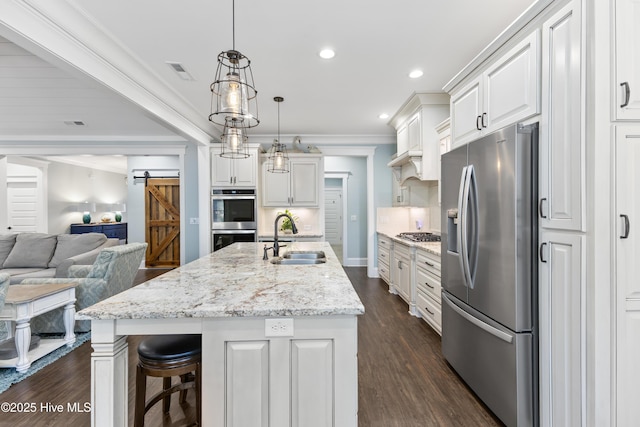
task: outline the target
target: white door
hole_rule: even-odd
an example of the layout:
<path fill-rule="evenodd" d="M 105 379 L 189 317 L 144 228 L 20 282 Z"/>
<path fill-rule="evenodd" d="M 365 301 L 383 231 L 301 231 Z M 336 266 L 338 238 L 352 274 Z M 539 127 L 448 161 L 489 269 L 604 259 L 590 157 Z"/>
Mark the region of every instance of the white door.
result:
<path fill-rule="evenodd" d="M 8 182 L 7 186 L 8 208 L 8 227 L 10 232 L 35 232 L 40 231 L 37 226 L 40 224 L 39 217 L 37 190 L 37 181 L 12 181 Z"/>
<path fill-rule="evenodd" d="M 342 197 L 343 197 L 341 188 L 325 188 L 325 240 L 333 245 L 341 245 L 343 240 L 343 215 L 342 217 L 343 208 Z"/>

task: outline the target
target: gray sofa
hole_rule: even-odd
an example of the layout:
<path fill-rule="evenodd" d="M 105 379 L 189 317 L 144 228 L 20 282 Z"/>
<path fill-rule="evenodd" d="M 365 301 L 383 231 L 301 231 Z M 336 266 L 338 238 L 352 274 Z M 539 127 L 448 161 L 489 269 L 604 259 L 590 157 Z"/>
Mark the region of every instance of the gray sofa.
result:
<path fill-rule="evenodd" d="M 63 234 L 57 235 L 41 233 L 0 234 L 0 273 L 7 273 L 11 276 L 10 284 L 20 283 L 24 278 L 63 278 L 68 277 L 68 270 L 71 265 L 89 265 L 93 264 L 101 250 L 107 247 L 118 245 L 119 239 L 108 239 L 104 234 L 98 233 L 74 234 Z"/>

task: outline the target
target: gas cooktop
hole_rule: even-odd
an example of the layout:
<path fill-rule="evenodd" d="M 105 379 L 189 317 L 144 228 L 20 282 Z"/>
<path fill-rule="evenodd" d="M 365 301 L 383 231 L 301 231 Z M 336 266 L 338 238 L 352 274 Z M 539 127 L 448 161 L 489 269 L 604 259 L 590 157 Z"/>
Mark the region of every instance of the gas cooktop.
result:
<path fill-rule="evenodd" d="M 432 233 L 426 232 L 404 232 L 397 235 L 396 237 L 415 242 L 441 242 L 441 236 Z"/>

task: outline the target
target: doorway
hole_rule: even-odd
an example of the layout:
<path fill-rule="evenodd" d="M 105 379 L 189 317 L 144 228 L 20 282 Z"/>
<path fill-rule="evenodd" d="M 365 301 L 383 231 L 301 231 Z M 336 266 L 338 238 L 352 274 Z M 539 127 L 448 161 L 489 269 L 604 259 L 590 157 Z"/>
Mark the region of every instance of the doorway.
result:
<path fill-rule="evenodd" d="M 325 239 L 331 246 L 339 260 L 343 261 L 343 201 L 342 184 L 340 180 L 326 179 L 325 182 Z M 333 181 L 338 181 L 338 186 L 331 186 Z"/>

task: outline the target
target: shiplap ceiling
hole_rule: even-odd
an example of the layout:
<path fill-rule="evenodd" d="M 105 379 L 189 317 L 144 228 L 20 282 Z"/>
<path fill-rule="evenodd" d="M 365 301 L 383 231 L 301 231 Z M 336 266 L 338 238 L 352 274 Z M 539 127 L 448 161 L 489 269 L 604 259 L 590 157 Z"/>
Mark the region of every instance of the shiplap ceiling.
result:
<path fill-rule="evenodd" d="M 200 131 L 215 140 L 220 132 L 206 120 L 210 110 L 210 84 L 214 76 L 217 54 L 232 47 L 231 0 L 192 0 L 185 2 L 165 0 L 16 0 L 0 8 L 0 108 L 0 140 L 72 141 L 183 140 Z M 377 115 L 384 112 L 393 115 L 413 92 L 442 92 L 442 86 L 535 1 L 531 0 L 400 0 L 394 1 L 348 0 L 300 1 L 290 0 L 236 0 L 236 48 L 251 59 L 259 100 L 260 125 L 251 132 L 257 135 L 276 135 L 277 129 L 275 95 L 286 98 L 281 107 L 281 134 L 286 135 L 362 135 L 393 137 L 395 131 Z M 157 100 L 180 120 L 169 123 L 151 103 L 143 105 L 122 87 L 131 81 L 144 90 L 146 99 Z M 104 63 L 104 70 L 72 62 L 76 56 L 67 46 L 75 44 Z M 193 77 L 193 82 L 180 79 L 166 61 L 179 62 Z M 336 50 L 335 59 L 326 61 L 316 55 L 325 46 Z M 107 81 L 108 71 L 122 77 L 122 86 Z M 424 76 L 414 80 L 407 78 L 411 69 L 422 69 Z M 64 123 L 73 121 L 83 122 L 80 127 Z M 67 37 L 69 44 L 56 41 Z"/>

